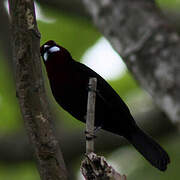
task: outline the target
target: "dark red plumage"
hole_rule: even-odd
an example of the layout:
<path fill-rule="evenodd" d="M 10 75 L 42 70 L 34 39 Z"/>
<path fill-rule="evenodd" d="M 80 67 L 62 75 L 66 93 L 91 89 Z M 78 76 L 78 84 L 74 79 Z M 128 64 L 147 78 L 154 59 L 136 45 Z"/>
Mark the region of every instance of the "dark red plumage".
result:
<path fill-rule="evenodd" d="M 164 171 L 167 167 L 167 164 L 170 162 L 168 154 L 153 140 L 148 136 L 138 127 L 133 118 L 128 108 L 119 96 L 113 89 L 102 77 L 92 70 L 86 66 L 80 63 L 73 60 L 69 52 L 64 48 L 60 46 L 51 40 L 42 45 L 40 49 L 46 68 L 52 92 L 55 98 L 59 105 L 80 121 L 85 122 L 86 111 L 88 90 L 88 82 L 90 77 L 97 77 L 97 95 L 96 99 L 95 122 L 95 126 L 99 126 L 106 130 L 124 137 L 154 166 L 160 170 Z"/>

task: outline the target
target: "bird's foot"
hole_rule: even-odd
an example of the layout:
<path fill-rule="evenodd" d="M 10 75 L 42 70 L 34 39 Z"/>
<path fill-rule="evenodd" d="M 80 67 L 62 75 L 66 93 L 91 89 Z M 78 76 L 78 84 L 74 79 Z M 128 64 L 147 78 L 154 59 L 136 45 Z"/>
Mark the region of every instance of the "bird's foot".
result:
<path fill-rule="evenodd" d="M 95 134 L 87 131 L 85 131 L 86 139 L 87 140 L 89 141 L 96 138 L 98 136 L 93 135 Z"/>
<path fill-rule="evenodd" d="M 98 91 L 97 90 L 93 90 L 91 86 L 89 85 L 88 84 L 87 91 L 95 92 L 93 93 L 98 93 Z"/>
<path fill-rule="evenodd" d="M 94 128 L 94 131 L 95 132 L 91 133 L 87 131 L 85 131 L 86 139 L 87 140 L 91 140 L 97 138 L 97 136 L 95 135 L 101 128 L 101 126 L 98 126 Z"/>

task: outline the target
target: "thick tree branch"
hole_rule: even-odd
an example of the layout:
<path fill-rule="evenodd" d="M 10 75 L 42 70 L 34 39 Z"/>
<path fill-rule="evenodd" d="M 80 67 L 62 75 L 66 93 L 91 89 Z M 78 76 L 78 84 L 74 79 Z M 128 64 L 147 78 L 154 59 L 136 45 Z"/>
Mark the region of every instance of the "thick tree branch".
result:
<path fill-rule="evenodd" d="M 179 94 L 180 90 L 180 60 L 179 62 L 180 54 L 180 38 L 177 32 L 169 25 L 167 20 L 163 16 L 160 11 L 156 6 L 153 0 L 152 1 L 142 0 L 120 0 L 116 1 L 106 0 L 84 0 L 84 2 L 95 23 L 100 30 L 111 43 L 114 48 L 123 58 L 128 68 L 143 88 L 147 90 L 152 96 L 154 100 L 159 106 L 169 117 L 173 122 L 180 122 L 180 98 Z"/>
<path fill-rule="evenodd" d="M 40 54 L 39 50 L 40 44 L 40 35 L 37 26 L 34 9 L 34 5 L 33 0 L 9 0 L 10 11 L 11 17 L 11 22 L 13 39 L 12 43 L 13 45 L 13 58 L 15 70 L 16 82 L 16 89 L 18 97 L 21 110 L 29 138 L 34 147 L 35 153 L 38 163 L 40 175 L 42 180 L 63 180 L 67 179 L 66 171 L 65 166 L 61 152 L 59 148 L 58 142 L 53 134 L 52 126 L 50 120 L 51 120 L 43 82 L 41 67 Z"/>

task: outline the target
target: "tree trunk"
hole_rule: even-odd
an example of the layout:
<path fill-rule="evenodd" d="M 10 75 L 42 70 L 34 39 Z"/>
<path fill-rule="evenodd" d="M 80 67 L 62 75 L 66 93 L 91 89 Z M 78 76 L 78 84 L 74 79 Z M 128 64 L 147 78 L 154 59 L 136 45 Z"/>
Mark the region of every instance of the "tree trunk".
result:
<path fill-rule="evenodd" d="M 16 83 L 16 87 L 17 95 L 28 135 L 31 143 L 33 146 L 37 160 L 40 174 L 42 180 L 63 180 L 67 179 L 67 176 L 64 162 L 59 146 L 58 142 L 55 137 L 53 133 L 50 114 L 46 96 L 45 91 L 42 75 L 40 56 L 40 34 L 38 30 L 36 20 L 34 8 L 34 0 L 9 0 L 10 11 L 11 17 L 12 35 L 13 35 L 12 41 L 13 47 L 13 58 L 15 71 Z"/>

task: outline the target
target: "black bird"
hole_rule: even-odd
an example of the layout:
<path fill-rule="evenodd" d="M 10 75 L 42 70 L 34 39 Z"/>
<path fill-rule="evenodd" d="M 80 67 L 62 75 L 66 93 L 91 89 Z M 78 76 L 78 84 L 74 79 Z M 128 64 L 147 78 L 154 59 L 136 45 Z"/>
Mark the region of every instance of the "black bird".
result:
<path fill-rule="evenodd" d="M 86 122 L 86 111 L 87 103 L 88 87 L 89 77 L 97 77 L 97 91 L 95 111 L 95 126 L 119 135 L 124 137 L 155 167 L 162 171 L 165 171 L 170 160 L 168 155 L 163 148 L 150 137 L 146 134 L 138 127 L 129 110 L 126 105 L 115 91 L 102 77 L 92 70 L 86 66 L 74 60 L 66 49 L 55 43 L 54 41 L 50 40 L 40 47 L 40 51 L 43 61 L 45 65 L 50 83 L 51 89 L 54 97 L 59 105 L 73 116 L 82 122 Z"/>

